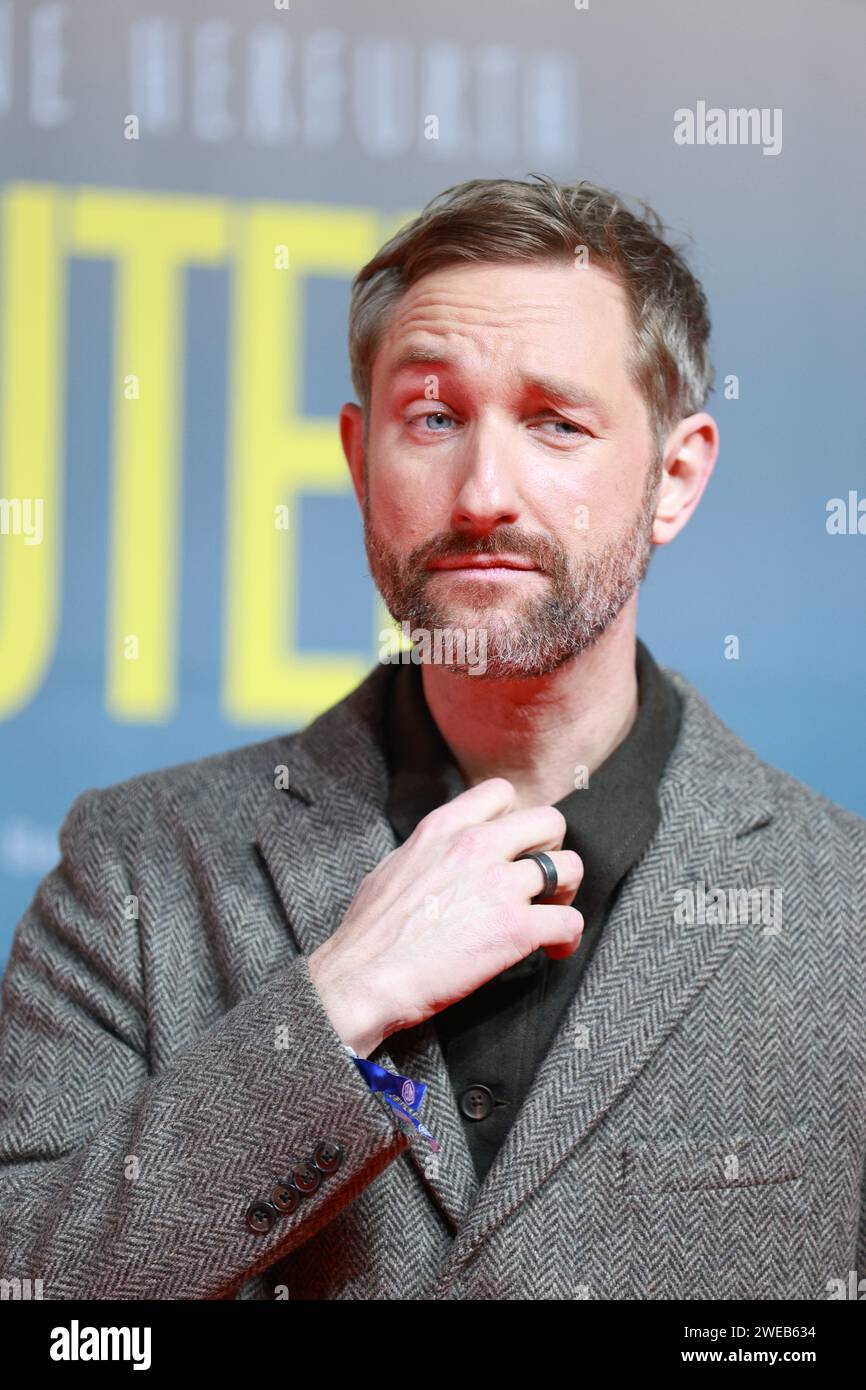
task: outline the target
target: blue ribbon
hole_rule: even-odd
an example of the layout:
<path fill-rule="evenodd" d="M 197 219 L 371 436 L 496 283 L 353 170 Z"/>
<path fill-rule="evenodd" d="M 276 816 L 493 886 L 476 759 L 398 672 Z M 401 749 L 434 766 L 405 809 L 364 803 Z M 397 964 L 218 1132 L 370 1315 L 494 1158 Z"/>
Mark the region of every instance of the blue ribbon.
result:
<path fill-rule="evenodd" d="M 380 1092 L 396 1112 L 407 1118 L 422 1135 L 430 1141 L 432 1152 L 438 1151 L 438 1141 L 420 1120 L 417 1114 L 427 1089 L 426 1083 L 421 1083 L 389 1071 L 368 1059 L 353 1056 L 353 1060 L 372 1091 Z"/>

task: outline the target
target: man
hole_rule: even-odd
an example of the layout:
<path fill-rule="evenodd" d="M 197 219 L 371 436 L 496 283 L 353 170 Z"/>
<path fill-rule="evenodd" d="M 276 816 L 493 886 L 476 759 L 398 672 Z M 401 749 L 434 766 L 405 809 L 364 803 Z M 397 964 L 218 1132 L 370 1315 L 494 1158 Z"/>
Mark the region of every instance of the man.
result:
<path fill-rule="evenodd" d="M 15 934 L 0 1022 L 0 1249 L 5 1277 L 42 1277 L 45 1298 L 535 1299 L 826 1298 L 864 1269 L 866 823 L 758 759 L 714 714 L 685 676 L 657 665 L 636 634 L 637 595 L 653 548 L 677 537 L 699 501 L 718 454 L 718 428 L 703 408 L 711 382 L 705 296 L 653 213 L 636 216 L 604 188 L 479 179 L 442 194 L 360 272 L 353 291 L 349 346 L 359 403 L 343 407 L 340 434 L 364 520 L 370 569 L 396 621 L 409 623 L 416 643 L 450 633 L 445 659 L 378 664 L 354 692 L 302 731 L 79 796 L 62 827 L 62 864 L 44 880 Z"/>

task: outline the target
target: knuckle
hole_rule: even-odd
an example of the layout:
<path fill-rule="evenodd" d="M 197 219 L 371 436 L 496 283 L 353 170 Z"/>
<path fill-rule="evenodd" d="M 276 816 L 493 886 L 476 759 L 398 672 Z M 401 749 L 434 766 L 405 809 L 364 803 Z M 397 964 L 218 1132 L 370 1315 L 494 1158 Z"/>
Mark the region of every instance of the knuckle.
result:
<path fill-rule="evenodd" d="M 497 862 L 489 867 L 487 874 L 487 883 L 490 891 L 499 899 L 506 899 L 514 896 L 515 877 L 510 871 L 509 863 Z"/>
<path fill-rule="evenodd" d="M 380 897 L 387 882 L 387 871 L 383 861 L 369 872 L 364 874 L 357 884 L 354 895 L 355 899 L 365 904 L 371 903 Z"/>
<path fill-rule="evenodd" d="M 411 838 L 417 841 L 426 841 L 440 837 L 447 824 L 447 803 L 427 813 L 419 822 L 412 833 Z"/>
<path fill-rule="evenodd" d="M 568 929 L 572 940 L 576 945 L 580 943 L 584 929 L 584 920 L 582 914 L 575 910 L 571 909 L 572 919 Z"/>
<path fill-rule="evenodd" d="M 583 874 L 583 862 L 579 855 L 574 851 L 562 851 L 567 857 L 565 861 L 565 867 L 570 876 L 576 878 L 581 878 Z"/>
<path fill-rule="evenodd" d="M 531 951 L 532 946 L 528 939 L 527 915 L 517 906 L 505 906 L 497 915 L 492 935 L 494 944 L 518 955 L 522 958 Z"/>
<path fill-rule="evenodd" d="M 461 829 L 454 842 L 459 854 L 463 857 L 473 857 L 481 852 L 486 840 L 485 832 L 480 826 L 469 826 Z"/>

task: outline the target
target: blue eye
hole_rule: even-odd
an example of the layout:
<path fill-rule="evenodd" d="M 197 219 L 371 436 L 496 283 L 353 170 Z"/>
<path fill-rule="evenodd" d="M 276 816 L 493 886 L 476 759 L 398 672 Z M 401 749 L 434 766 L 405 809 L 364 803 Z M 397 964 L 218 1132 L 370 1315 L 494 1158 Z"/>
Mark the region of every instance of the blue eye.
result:
<path fill-rule="evenodd" d="M 588 433 L 582 426 L 574 424 L 573 422 L 558 418 L 540 422 L 543 424 L 552 424 L 560 426 L 564 426 L 569 433 L 569 438 L 572 431 L 575 434 L 584 434 Z"/>
<path fill-rule="evenodd" d="M 407 418 L 407 425 L 411 428 L 420 428 L 423 423 L 422 433 L 442 433 L 453 432 L 449 426 L 456 424 L 454 417 L 442 410 L 432 410 Z M 561 437 L 570 438 L 589 435 L 589 431 L 582 426 L 558 416 L 537 422 L 543 426 L 553 424 Z"/>

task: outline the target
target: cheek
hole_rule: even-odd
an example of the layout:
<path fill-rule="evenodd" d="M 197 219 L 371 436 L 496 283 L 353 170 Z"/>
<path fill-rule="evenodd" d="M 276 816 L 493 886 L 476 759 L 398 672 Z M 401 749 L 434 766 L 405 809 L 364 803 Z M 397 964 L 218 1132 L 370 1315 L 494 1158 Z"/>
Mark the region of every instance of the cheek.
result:
<path fill-rule="evenodd" d="M 639 508 L 644 481 L 630 473 L 625 476 L 611 469 L 594 470 L 592 476 L 584 473 L 579 485 L 555 487 L 549 484 L 545 490 L 543 510 L 534 509 L 534 523 L 547 534 L 556 538 L 567 552 L 578 556 L 620 536 L 625 528 L 631 525 Z"/>
<path fill-rule="evenodd" d="M 602 447 L 580 472 L 578 480 L 571 490 L 574 504 L 583 503 L 588 507 L 600 529 L 616 532 L 626 523 L 632 520 L 640 506 L 651 458 L 644 438 L 641 432 L 634 437 L 604 442 Z"/>
<path fill-rule="evenodd" d="M 380 460 L 370 474 L 370 504 L 374 522 L 378 528 L 387 528 L 407 551 L 417 544 L 449 529 L 448 495 L 441 484 L 437 490 L 436 480 L 427 473 L 422 484 L 414 479 L 404 466 L 390 465 Z"/>

